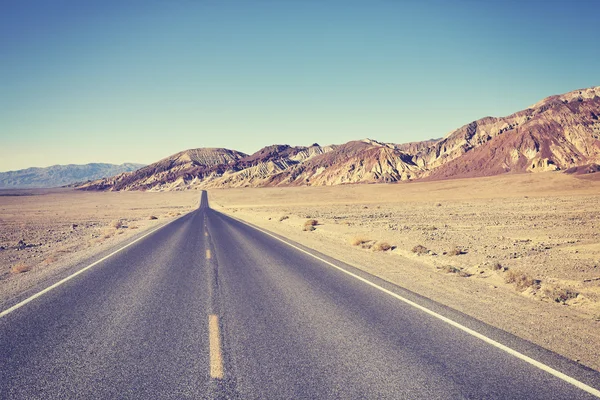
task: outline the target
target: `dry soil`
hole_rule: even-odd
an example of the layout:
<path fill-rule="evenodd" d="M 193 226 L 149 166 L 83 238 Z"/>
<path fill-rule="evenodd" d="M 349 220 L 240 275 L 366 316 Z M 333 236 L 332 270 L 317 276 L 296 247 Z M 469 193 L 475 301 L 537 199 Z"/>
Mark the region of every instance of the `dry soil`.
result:
<path fill-rule="evenodd" d="M 54 189 L 50 190 L 0 190 L 0 304 L 7 303 L 24 292 L 60 274 L 67 269 L 96 254 L 116 246 L 134 236 L 165 223 L 197 207 L 200 195 L 198 191 L 159 193 L 125 192 L 83 192 L 70 189 Z"/>

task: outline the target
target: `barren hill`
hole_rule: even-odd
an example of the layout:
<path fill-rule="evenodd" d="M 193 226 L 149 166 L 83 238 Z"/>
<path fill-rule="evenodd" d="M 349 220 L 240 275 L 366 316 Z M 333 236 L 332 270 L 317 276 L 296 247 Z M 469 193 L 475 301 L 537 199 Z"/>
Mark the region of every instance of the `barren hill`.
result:
<path fill-rule="evenodd" d="M 415 157 L 429 170 L 423 176 L 437 179 L 495 175 L 507 172 L 533 172 L 553 170 L 563 170 L 600 161 L 600 86 L 590 89 L 574 91 L 560 96 L 551 96 L 527 109 L 503 118 L 488 117 L 475 121 L 456 130 L 427 149 L 417 153 Z"/>
<path fill-rule="evenodd" d="M 593 166 L 600 163 L 600 86 L 546 98 L 526 109 L 505 117 L 485 117 L 457 129 L 441 139 L 403 144 L 382 143 L 371 139 L 352 141 L 342 145 L 298 147 L 283 145 L 268 146 L 251 155 L 227 149 L 194 149 L 179 153 L 137 171 L 95 181 L 84 185 L 82 189 L 101 190 L 180 190 L 198 187 L 213 188 L 225 187 L 323 185 L 358 183 L 393 182 L 420 179 L 443 179 L 558 170 L 567 170 L 577 173 L 588 173 L 598 170 Z"/>
<path fill-rule="evenodd" d="M 391 182 L 416 178 L 423 171 L 411 159 L 410 155 L 399 150 L 395 145 L 382 143 L 369 139 L 359 141 L 353 141 L 336 147 L 331 151 L 315 157 L 271 177 L 267 184 L 272 185 L 331 185 L 353 183 Z"/>
<path fill-rule="evenodd" d="M 82 185 L 80 189 L 91 190 L 111 190 L 115 191 L 124 190 L 180 190 L 186 188 L 187 183 L 198 183 L 211 176 L 223 174 L 230 166 L 246 156 L 246 154 L 232 150 L 218 148 L 214 149 L 206 148 L 204 149 L 190 149 L 173 155 L 133 172 L 119 174 L 113 177 L 98 180 Z"/>
<path fill-rule="evenodd" d="M 15 171 L 0 172 L 0 189 L 35 188 L 42 188 L 57 187 L 100 178 L 109 177 L 127 171 L 133 171 L 144 166 L 143 164 L 127 163 L 119 165 L 103 163 L 56 165 L 43 168 L 34 167 Z"/>

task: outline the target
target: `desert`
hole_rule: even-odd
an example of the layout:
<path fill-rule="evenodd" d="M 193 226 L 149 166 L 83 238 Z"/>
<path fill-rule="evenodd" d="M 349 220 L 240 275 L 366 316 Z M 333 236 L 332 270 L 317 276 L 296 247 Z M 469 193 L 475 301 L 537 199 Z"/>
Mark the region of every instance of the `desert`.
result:
<path fill-rule="evenodd" d="M 287 238 L 450 307 L 595 369 L 600 369 L 600 212 L 600 182 L 587 176 L 575 176 L 554 172 L 535 174 L 508 174 L 495 177 L 387 184 L 256 188 L 210 189 L 209 200 L 212 208 Z M 81 266 L 83 262 L 120 246 L 197 208 L 200 190 L 161 192 L 89 192 L 70 189 L 3 190 L 0 197 L 0 291 L 3 308 Z"/>
<path fill-rule="evenodd" d="M 44 288 L 68 272 L 81 267 L 80 263 L 96 255 L 119 247 L 123 244 L 196 208 L 199 200 L 198 192 L 144 193 L 140 192 L 106 193 L 90 193 L 67 189 L 33 189 L 29 190 L 0 190 L 0 301 L 3 310 L 25 295 Z"/>
<path fill-rule="evenodd" d="M 492 177 L 429 182 L 319 187 L 255 188 L 208 190 L 212 208 L 287 238 L 455 309 L 595 369 L 600 369 L 600 212 L 600 182 L 553 172 L 536 174 L 511 174 Z"/>

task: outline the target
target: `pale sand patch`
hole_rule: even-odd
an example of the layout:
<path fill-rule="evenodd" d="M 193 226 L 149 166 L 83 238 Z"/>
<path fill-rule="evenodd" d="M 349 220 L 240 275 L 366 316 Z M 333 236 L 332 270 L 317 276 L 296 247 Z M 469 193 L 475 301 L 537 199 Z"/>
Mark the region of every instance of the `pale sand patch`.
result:
<path fill-rule="evenodd" d="M 348 186 L 209 190 L 209 200 L 212 207 L 284 236 L 493 325 L 600 371 L 600 221 L 600 181 L 576 179 L 556 172 L 447 181 Z M 525 273 L 536 284 L 520 293 L 513 284 L 505 283 L 507 270 Z M 374 252 L 372 248 L 377 242 L 386 242 L 395 247 L 391 250 Z M 310 218 L 318 221 L 314 231 L 304 231 L 304 224 Z M 417 245 L 423 246 L 429 251 L 412 252 Z"/>
<path fill-rule="evenodd" d="M 46 282 L 82 261 L 163 224 L 198 207 L 200 196 L 198 191 L 160 193 L 128 192 L 84 192 L 67 189 L 0 191 L 0 305 L 8 302 L 13 298 Z M 20 274 L 15 271 L 28 269 Z M 24 265 L 28 268 L 12 268 Z"/>

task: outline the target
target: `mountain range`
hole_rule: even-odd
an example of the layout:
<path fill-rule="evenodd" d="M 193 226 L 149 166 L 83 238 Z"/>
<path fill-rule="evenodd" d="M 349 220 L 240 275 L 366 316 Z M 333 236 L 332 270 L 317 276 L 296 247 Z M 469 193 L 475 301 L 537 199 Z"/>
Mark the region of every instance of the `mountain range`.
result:
<path fill-rule="evenodd" d="M 592 87 L 546 98 L 526 109 L 505 117 L 485 117 L 458 128 L 441 139 L 402 144 L 384 143 L 371 139 L 353 141 L 340 145 L 321 146 L 316 143 L 308 147 L 283 145 L 268 146 L 251 155 L 233 150 L 218 148 L 205 148 L 186 150 L 135 171 L 89 182 L 79 188 L 89 190 L 137 190 L 164 191 L 206 188 L 321 185 L 407 181 L 422 179 L 430 180 L 487 176 L 509 173 L 521 173 L 547 171 L 564 171 L 576 173 L 586 173 L 598 171 L 600 162 L 600 87 Z"/>
<path fill-rule="evenodd" d="M 74 164 L 64 165 L 58 165 L 42 168 L 30 168 L 14 171 L 0 172 L 0 189 L 33 188 L 42 188 L 57 187 L 82 182 L 104 178 L 125 172 L 134 171 L 144 166 L 143 164 L 125 163 L 120 165 L 101 163 L 89 163 L 91 164 L 79 165 Z"/>

